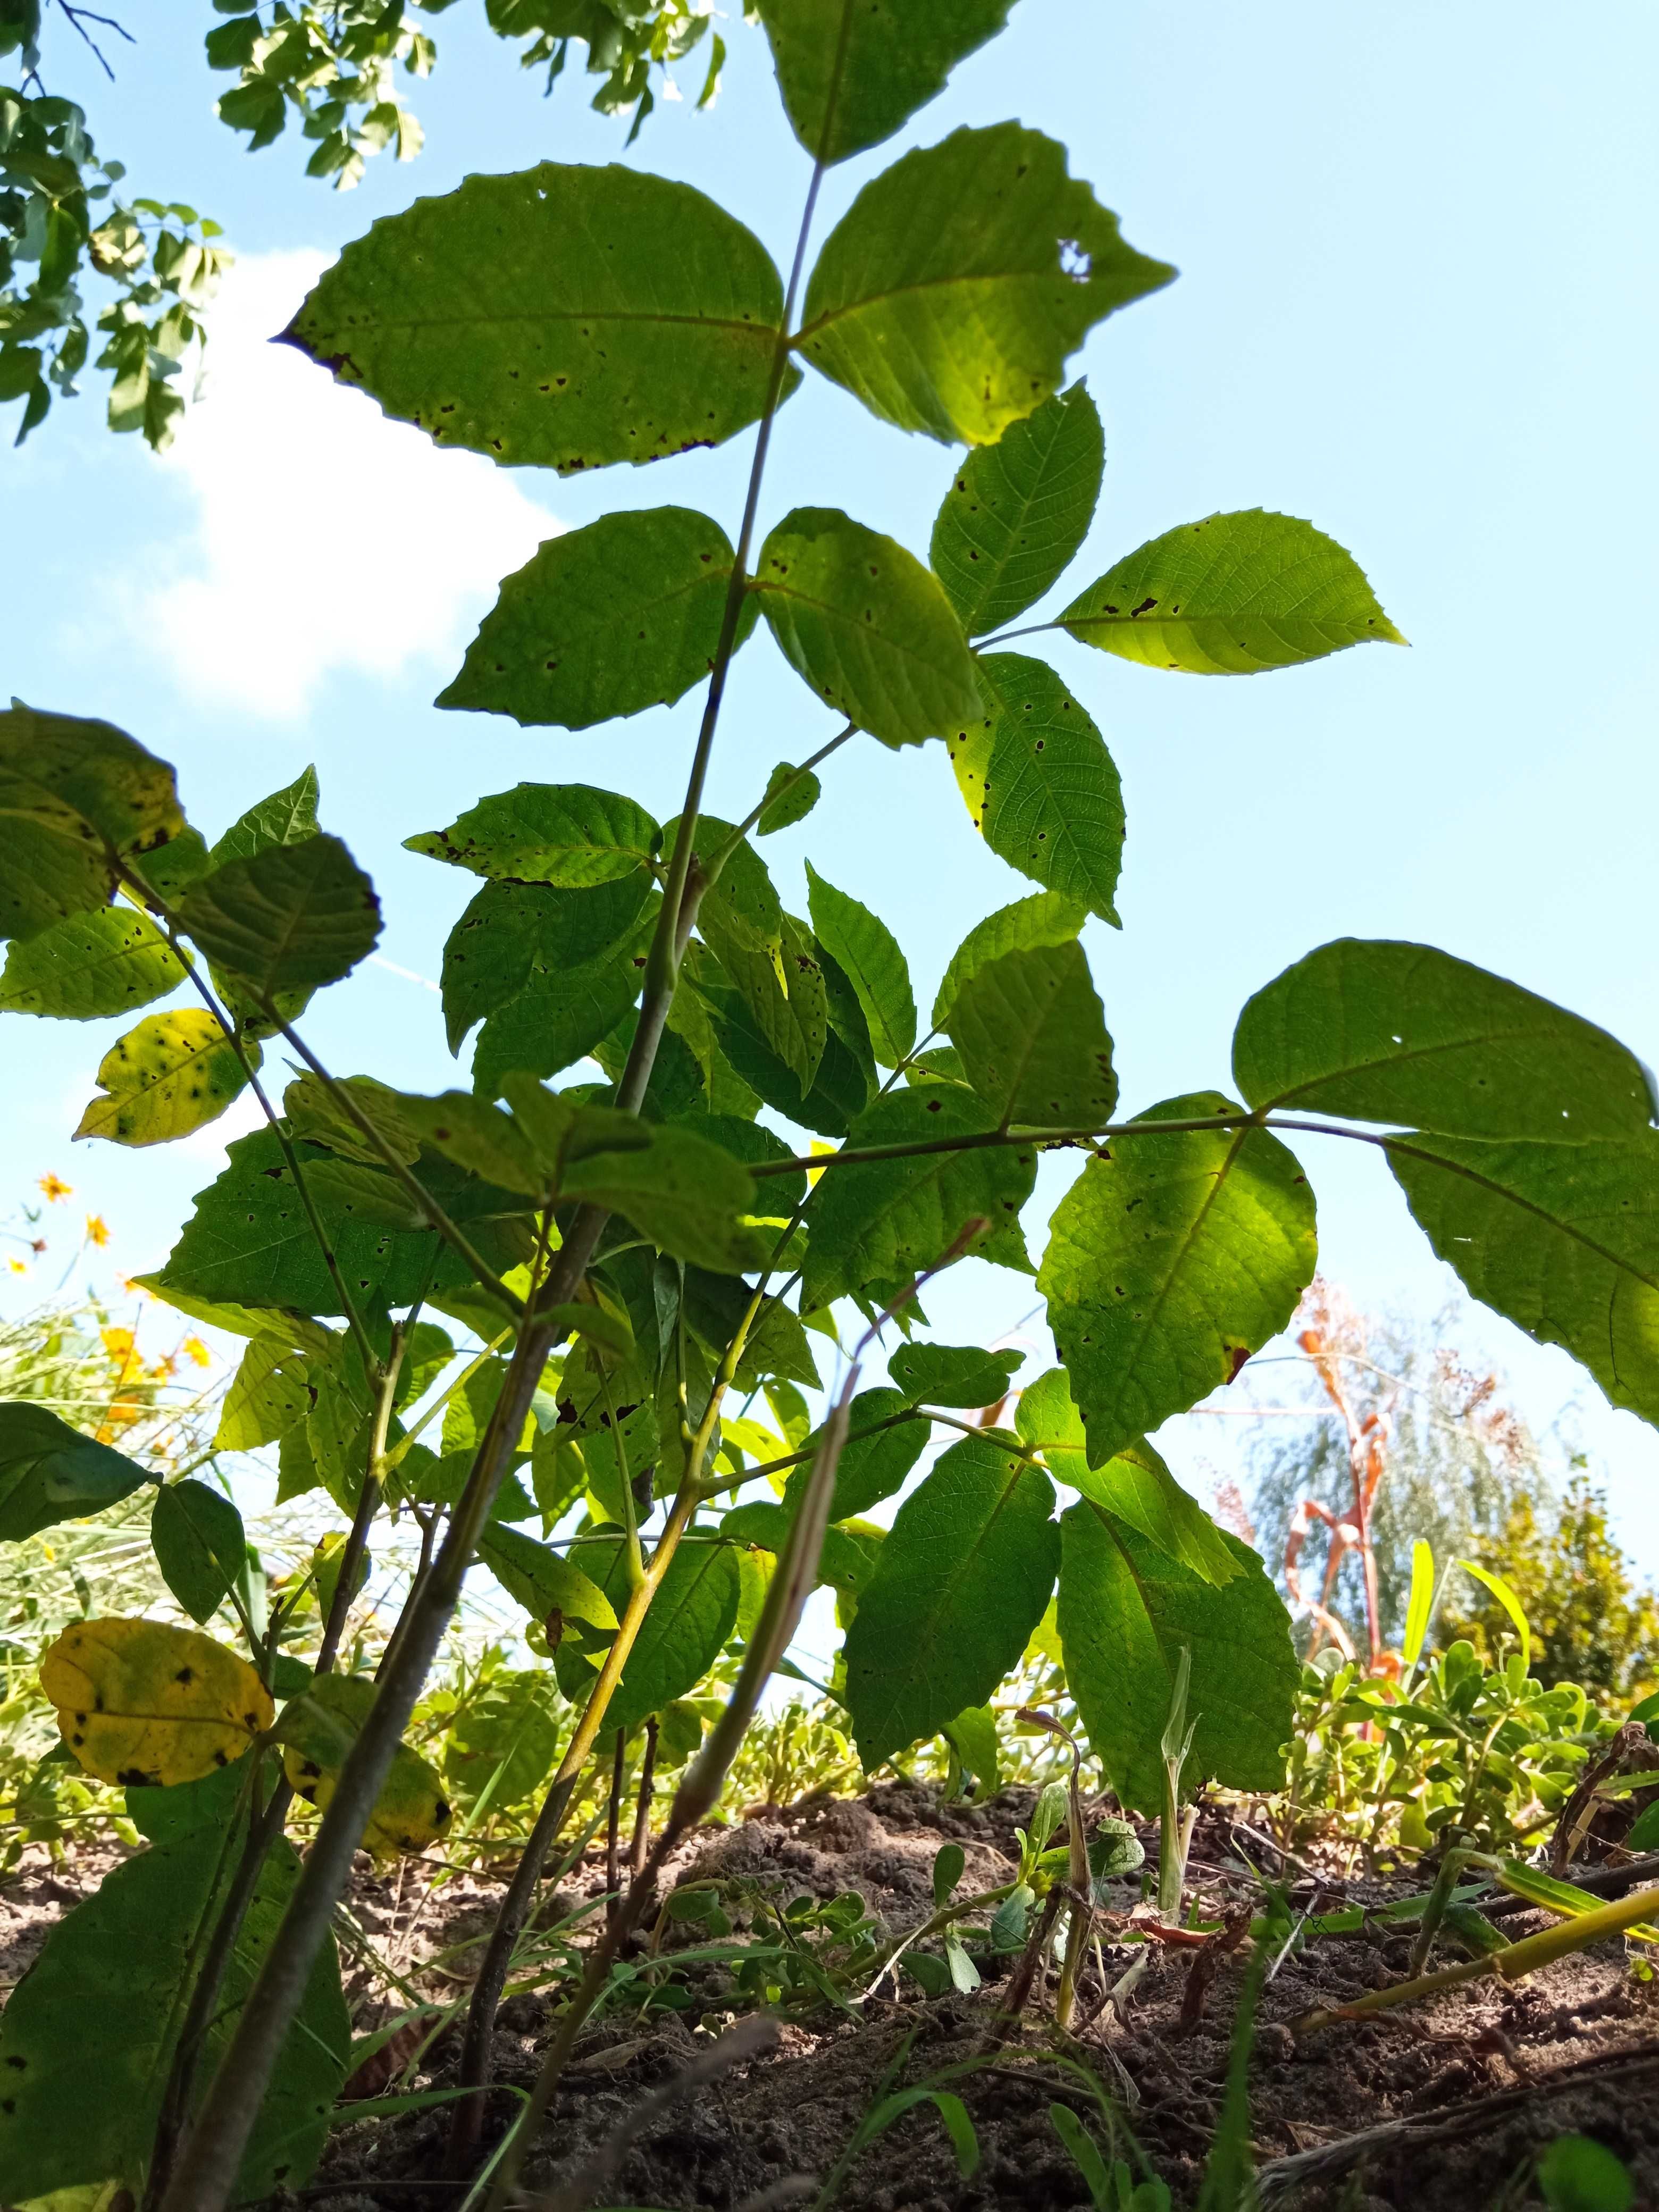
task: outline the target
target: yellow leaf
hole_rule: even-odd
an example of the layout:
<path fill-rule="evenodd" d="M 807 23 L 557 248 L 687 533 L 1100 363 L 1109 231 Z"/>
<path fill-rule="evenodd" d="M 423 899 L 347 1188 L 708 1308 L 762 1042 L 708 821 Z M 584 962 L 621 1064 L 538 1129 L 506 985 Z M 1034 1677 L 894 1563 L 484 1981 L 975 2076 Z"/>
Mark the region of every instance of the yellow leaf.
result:
<path fill-rule="evenodd" d="M 190 1782 L 240 1757 L 274 1720 L 273 1702 L 252 1667 L 238 1655 L 199 1632 L 143 1619 L 107 1618 L 76 1622 L 46 1650 L 40 1662 L 40 1686 L 55 1708 L 62 1735 L 82 1767 L 106 1782 L 125 1786 L 172 1785 Z"/>
<path fill-rule="evenodd" d="M 147 1017 L 112 1047 L 99 1067 L 98 1079 L 105 1096 L 95 1097 L 87 1106 L 75 1136 L 101 1138 L 137 1147 L 176 1139 L 216 1119 L 244 1088 L 247 1077 L 242 1063 L 216 1018 L 204 1009 L 188 1009 Z M 249 1042 L 244 1048 L 257 1066 L 258 1047 Z"/>
<path fill-rule="evenodd" d="M 331 1801 L 341 1768 L 374 1702 L 375 1686 L 368 1677 L 330 1674 L 319 1678 L 284 1709 L 281 1731 L 285 1773 L 297 1793 L 325 1813 Z M 406 1745 L 399 1745 L 364 1834 L 364 1845 L 379 1858 L 421 1851 L 436 1839 L 453 1817 L 436 1770 Z"/>

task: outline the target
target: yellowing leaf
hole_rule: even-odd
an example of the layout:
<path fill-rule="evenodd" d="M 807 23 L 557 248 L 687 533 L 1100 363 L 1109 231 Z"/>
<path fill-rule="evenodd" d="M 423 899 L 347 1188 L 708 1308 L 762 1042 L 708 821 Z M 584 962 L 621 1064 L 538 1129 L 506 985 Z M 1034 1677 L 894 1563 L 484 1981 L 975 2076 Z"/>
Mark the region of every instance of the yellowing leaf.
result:
<path fill-rule="evenodd" d="M 87 1105 L 75 1136 L 101 1138 L 135 1147 L 174 1139 L 217 1118 L 246 1085 L 246 1070 L 216 1018 L 204 1009 L 188 1009 L 147 1017 L 112 1048 L 100 1065 L 98 1079 L 103 1092 Z M 250 1044 L 244 1048 L 257 1062 L 258 1048 Z"/>
<path fill-rule="evenodd" d="M 334 1793 L 340 1771 L 374 1699 L 374 1684 L 368 1678 L 325 1674 L 285 1709 L 282 1726 L 284 1771 L 298 1794 L 325 1813 Z M 379 1858 L 423 1850 L 445 1830 L 453 1814 L 436 1771 L 408 1746 L 399 1745 L 365 1832 L 364 1845 Z"/>
<path fill-rule="evenodd" d="M 238 1759 L 275 1718 L 272 1701 L 251 1665 L 204 1634 L 154 1621 L 112 1617 L 76 1622 L 45 1651 L 40 1663 L 40 1685 L 57 1711 L 61 1734 L 82 1767 L 106 1782 L 131 1787 L 185 1784 Z"/>

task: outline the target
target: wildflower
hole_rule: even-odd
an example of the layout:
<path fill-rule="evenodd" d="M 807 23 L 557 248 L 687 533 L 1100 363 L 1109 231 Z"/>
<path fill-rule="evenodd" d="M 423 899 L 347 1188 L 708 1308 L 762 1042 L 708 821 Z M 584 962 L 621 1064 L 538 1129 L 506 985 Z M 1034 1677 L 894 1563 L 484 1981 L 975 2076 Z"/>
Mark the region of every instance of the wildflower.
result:
<path fill-rule="evenodd" d="M 8 1270 L 11 1274 L 26 1275 L 28 1272 L 27 1263 L 13 1256 L 8 1260 Z"/>
<path fill-rule="evenodd" d="M 101 1249 L 108 1244 L 110 1234 L 108 1226 L 101 1215 L 89 1214 L 86 1218 L 86 1239 L 95 1247 Z"/>
<path fill-rule="evenodd" d="M 123 1327 L 106 1327 L 100 1332 L 101 1341 L 112 1363 L 124 1367 L 131 1358 L 137 1344 L 133 1329 Z"/>
<path fill-rule="evenodd" d="M 55 1202 L 73 1194 L 73 1188 L 54 1173 L 49 1173 L 38 1180 L 38 1187 L 49 1202 Z"/>
<path fill-rule="evenodd" d="M 183 1337 L 176 1349 L 177 1353 L 188 1358 L 197 1367 L 205 1369 L 210 1365 L 212 1355 L 204 1341 L 197 1335 L 191 1334 Z"/>

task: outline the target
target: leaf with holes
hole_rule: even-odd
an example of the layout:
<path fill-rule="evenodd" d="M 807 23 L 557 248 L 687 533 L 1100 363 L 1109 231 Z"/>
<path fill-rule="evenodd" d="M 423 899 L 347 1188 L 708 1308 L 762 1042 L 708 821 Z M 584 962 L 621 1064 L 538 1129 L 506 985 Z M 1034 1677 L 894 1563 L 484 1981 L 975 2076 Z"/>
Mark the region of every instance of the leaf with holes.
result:
<path fill-rule="evenodd" d="M 825 1170 L 809 1206 L 803 1304 L 812 1307 L 854 1292 L 895 1292 L 921 1272 L 933 1266 L 975 1218 L 988 1224 L 973 1248 L 980 1256 L 1025 1273 L 1030 1271 L 1018 1217 L 1035 1183 L 1036 1155 L 1030 1147 L 995 1144 L 959 1150 L 920 1151 L 901 1157 Z M 860 1116 L 849 1133 L 849 1149 L 917 1146 L 988 1135 L 995 1121 L 975 1095 L 952 1085 L 890 1091 Z"/>
<path fill-rule="evenodd" d="M 12 943 L 0 981 L 0 1011 L 80 1020 L 123 1015 L 170 994 L 185 980 L 185 969 L 155 925 L 137 908 L 118 905 L 69 917 L 32 937 Z"/>
<path fill-rule="evenodd" d="M 152 1549 L 166 1584 L 182 1608 L 199 1623 L 207 1623 L 217 1611 L 246 1563 L 247 1541 L 240 1513 L 223 1492 L 198 1480 L 190 1478 L 159 1488 L 149 1527 Z"/>
<path fill-rule="evenodd" d="M 995 653 L 979 661 L 979 679 L 986 712 L 949 741 L 950 757 L 968 811 L 989 848 L 1011 866 L 1056 893 L 1076 900 L 1116 927 L 1120 924 L 1114 902 L 1121 864 L 1125 818 L 1120 777 L 1100 732 L 1051 668 L 1022 655 Z"/>
<path fill-rule="evenodd" d="M 1059 619 L 1079 641 L 1145 665 L 1202 674 L 1249 674 L 1315 659 L 1364 641 L 1407 642 L 1379 605 L 1363 572 L 1345 549 L 1304 520 L 1258 510 L 1215 515 L 1165 533 L 1125 557 L 1075 599 Z"/>
<path fill-rule="evenodd" d="M 951 442 L 989 445 L 1059 388 L 1066 360 L 1099 320 L 1172 280 L 1174 270 L 1133 250 L 1087 185 L 1068 177 L 1065 148 L 1042 135 L 1010 122 L 983 130 L 959 129 L 940 144 L 907 154 L 864 188 L 823 247 L 809 283 L 798 345 L 806 359 L 887 422 Z"/>
<path fill-rule="evenodd" d="M 1090 1461 L 1097 1466 L 1234 1377 L 1248 1356 L 1287 1323 L 1317 1261 L 1314 1197 L 1293 1154 L 1259 1127 L 1121 1135 L 1091 1162 L 1057 1206 L 1037 1282 L 1085 1422 Z M 1238 1111 L 1223 1097 L 1206 1092 L 1165 1102 L 1139 1119 L 1182 1121 Z"/>
<path fill-rule="evenodd" d="M 75 1133 L 76 1138 L 100 1138 L 136 1147 L 171 1141 L 216 1120 L 245 1089 L 249 1077 L 243 1057 L 257 1069 L 260 1048 L 250 1040 L 238 1052 L 215 1016 L 204 1008 L 188 1008 L 147 1017 L 106 1052 L 97 1075 L 103 1093 L 88 1104 Z"/>
<path fill-rule="evenodd" d="M 1109 1121 L 1118 1093 L 1110 1042 L 1081 945 L 1074 940 L 1062 945 L 1010 951 L 977 969 L 959 988 L 951 1009 L 948 1033 L 962 1056 L 964 1075 L 1004 1128 L 1014 1124 L 1094 1130 Z"/>
<path fill-rule="evenodd" d="M 459 672 L 434 702 L 441 707 L 507 714 L 523 726 L 580 729 L 676 701 L 709 673 L 716 651 L 736 557 L 720 526 L 694 510 L 673 507 L 615 514 L 544 542 L 527 564 L 504 580 L 495 606 L 484 619 Z M 740 646 L 752 629 L 757 610 L 745 594 L 733 646 Z"/>
<path fill-rule="evenodd" d="M 1516 985 L 1433 948 L 1397 942 L 1341 939 L 1307 955 L 1246 1003 L 1234 1036 L 1234 1072 L 1243 1096 L 1255 1107 L 1390 1123 L 1454 1137 L 1583 1142 L 1640 1139 L 1656 1113 L 1651 1079 L 1634 1054 L 1603 1030 Z"/>
<path fill-rule="evenodd" d="M 231 860 L 191 887 L 177 909 L 180 927 L 213 964 L 263 995 L 312 988 L 337 981 L 373 950 L 380 931 L 380 906 L 372 884 L 338 839 L 320 834 L 295 845 L 269 845 L 245 859 Z"/>
<path fill-rule="evenodd" d="M 997 1406 L 1006 1396 L 1012 1376 L 1023 1363 L 1024 1354 L 1017 1348 L 993 1351 L 919 1341 L 898 1347 L 889 1358 L 889 1373 L 894 1383 L 914 1402 L 971 1409 Z"/>
<path fill-rule="evenodd" d="M 1012 0 L 760 0 L 757 9 L 768 34 L 785 110 L 799 143 L 815 158 L 830 166 L 881 142 L 941 90 L 956 63 L 994 37 L 1005 25 Z"/>
<path fill-rule="evenodd" d="M 617 1616 L 609 1597 L 577 1564 L 520 1531 L 495 1524 L 480 1539 L 479 1557 L 513 1599 L 542 1626 L 556 1644 L 565 1621 L 580 1622 L 603 1632 L 616 1632 Z M 556 1613 L 558 1626 L 550 1625 Z"/>
<path fill-rule="evenodd" d="M 112 1617 L 76 1621 L 41 1655 L 40 1686 L 55 1709 L 64 1740 L 82 1767 L 106 1782 L 125 1785 L 170 1785 L 191 1780 L 239 1759 L 274 1719 L 274 1706 L 257 1673 L 237 1654 L 203 1634 L 149 1620 Z"/>
<path fill-rule="evenodd" d="M 278 1730 L 286 1775 L 298 1794 L 325 1813 L 331 1801 L 341 1770 L 375 1701 L 375 1684 L 368 1675 L 320 1675 L 285 1706 Z M 424 1850 L 444 1832 L 453 1815 L 436 1771 L 406 1744 L 398 1745 L 363 1836 L 364 1846 L 381 1858 Z"/>
<path fill-rule="evenodd" d="M 1046 1475 L 988 1439 L 965 1438 L 942 1455 L 928 1476 L 899 1510 L 846 1639 L 846 1695 L 860 1757 L 866 1769 L 937 1732 L 966 1707 L 983 1705 L 1018 1659 L 1048 1601 L 1059 1561 L 1059 1534 L 1051 1518 L 1054 1492 Z"/>
<path fill-rule="evenodd" d="M 1239 1540 L 1217 1532 L 1236 1570 L 1222 1588 L 1200 1579 L 1123 1520 L 1086 1499 L 1064 1512 L 1057 1613 L 1066 1677 L 1092 1747 L 1124 1806 L 1144 1812 L 1161 1810 L 1164 1780 L 1160 1741 L 1167 1723 L 1182 1648 L 1192 1651 L 1187 1709 L 1194 1731 L 1182 1788 L 1189 1795 L 1206 1779 L 1240 1790 L 1274 1791 L 1284 1786 L 1284 1747 L 1291 1736 L 1299 1667 L 1291 1639 L 1289 1618 L 1256 1553 Z"/>
<path fill-rule="evenodd" d="M 863 904 L 828 882 L 808 860 L 805 865 L 811 918 L 817 937 L 850 981 L 866 1020 L 872 1046 L 881 1064 L 896 1068 L 904 1061 L 916 1043 L 916 1013 L 910 977 L 904 954 L 885 924 Z"/>
<path fill-rule="evenodd" d="M 185 826 L 176 797 L 173 771 L 121 731 L 105 722 L 42 712 L 15 702 L 0 720 L 0 937 L 32 939 L 69 917 L 101 908 L 114 894 L 121 860 L 135 860 L 184 834 Z"/>
<path fill-rule="evenodd" d="M 969 453 L 957 471 L 934 524 L 929 557 L 969 636 L 984 636 L 1026 611 L 1054 585 L 1078 551 L 1092 521 L 1104 471 L 1104 441 L 1098 410 L 1081 382 L 1045 401 L 1032 415 L 1011 423 L 996 443 Z"/>
<path fill-rule="evenodd" d="M 1469 1291 L 1543 1342 L 1561 1346 L 1588 1368 L 1613 1403 L 1659 1423 L 1659 1132 L 1648 1131 L 1635 1139 L 1574 1144 L 1502 1143 L 1417 1134 L 1389 1142 L 1389 1163 L 1436 1254 L 1452 1266 Z"/>
<path fill-rule="evenodd" d="M 514 175 L 473 175 L 457 190 L 380 220 L 325 272 L 283 336 L 345 384 L 364 387 L 390 416 L 415 422 L 439 444 L 465 447 L 507 465 L 541 465 L 568 473 L 617 462 L 641 463 L 728 439 L 762 415 L 782 313 L 782 283 L 765 249 L 747 228 L 691 186 L 632 169 L 544 163 Z"/>
<path fill-rule="evenodd" d="M 425 833 L 404 841 L 405 848 L 484 876 L 580 890 L 635 876 L 653 859 L 661 836 L 653 818 L 627 795 L 586 786 L 520 783 L 511 791 L 486 798 L 462 814 L 447 830 Z"/>
<path fill-rule="evenodd" d="M 19 1541 L 60 1522 L 89 1517 L 125 1499 L 148 1478 L 133 1461 L 76 1430 L 46 1407 L 27 1401 L 0 1401 L 0 1541 Z"/>
<path fill-rule="evenodd" d="M 622 876 L 580 890 L 518 881 L 491 882 L 477 891 L 451 932 L 444 950 L 441 979 L 447 1038 L 454 1052 L 477 1023 L 495 1024 L 494 1034 L 480 1042 L 487 1068 L 550 1074 L 586 1051 L 616 1026 L 637 990 L 638 978 L 625 972 L 646 930 L 653 884 L 648 869 L 638 866 Z"/>

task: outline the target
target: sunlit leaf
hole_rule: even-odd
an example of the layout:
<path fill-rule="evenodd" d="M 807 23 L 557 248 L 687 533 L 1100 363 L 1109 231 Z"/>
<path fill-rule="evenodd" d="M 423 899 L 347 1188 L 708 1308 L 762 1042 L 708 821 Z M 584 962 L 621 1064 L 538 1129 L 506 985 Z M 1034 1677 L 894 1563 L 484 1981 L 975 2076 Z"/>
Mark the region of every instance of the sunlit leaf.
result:
<path fill-rule="evenodd" d="M 916 1014 L 909 973 L 904 954 L 885 924 L 863 904 L 828 882 L 808 860 L 805 865 L 813 927 L 821 943 L 846 975 L 857 996 L 876 1057 L 887 1066 L 900 1066 L 915 1045 Z"/>
<path fill-rule="evenodd" d="M 1012 0 L 758 0 L 757 11 L 769 35 L 783 104 L 796 137 L 812 157 L 832 165 L 881 142 L 940 91 L 955 64 L 994 35 L 1004 25 Z"/>
<path fill-rule="evenodd" d="M 520 784 L 510 791 L 482 799 L 443 831 L 428 832 L 405 841 L 406 848 L 485 876 L 579 890 L 633 876 L 653 858 L 660 836 L 655 823 L 641 807 L 625 795 L 584 785 Z"/>
<path fill-rule="evenodd" d="M 285 1706 L 280 1729 L 285 1772 L 298 1794 L 325 1813 L 337 1784 L 339 1771 L 374 1702 L 375 1685 L 368 1677 L 331 1674 L 319 1676 L 303 1694 Z M 436 1771 L 406 1744 L 398 1745 L 364 1832 L 363 1845 L 380 1857 L 425 1850 L 446 1829 L 453 1814 Z"/>
<path fill-rule="evenodd" d="M 337 981 L 373 949 L 380 930 L 380 908 L 372 884 L 338 839 L 320 834 L 295 845 L 269 845 L 247 858 L 229 860 L 193 885 L 178 906 L 179 925 L 213 963 L 261 994 L 307 989 Z"/>
<path fill-rule="evenodd" d="M 1042 597 L 1064 572 L 1086 536 L 1099 495 L 1104 467 L 1104 441 L 1098 410 L 1080 382 L 1048 399 L 1029 417 L 1012 422 L 995 444 L 969 453 L 959 468 L 934 524 L 929 557 L 969 636 L 984 635 L 1016 619 Z"/>
<path fill-rule="evenodd" d="M 1012 1376 L 1023 1363 L 1024 1354 L 1019 1350 L 993 1351 L 917 1341 L 896 1348 L 887 1362 L 891 1380 L 913 1401 L 953 1407 L 975 1408 L 998 1406 L 1007 1394 Z"/>
<path fill-rule="evenodd" d="M 1054 891 L 1028 897 L 992 914 L 973 927 L 952 956 L 938 993 L 930 1020 L 935 1031 L 948 1028 L 957 993 L 969 978 L 994 961 L 1016 951 L 1061 945 L 1076 940 L 1088 916 L 1085 905 Z"/>
<path fill-rule="evenodd" d="M 907 154 L 863 189 L 823 248 L 809 283 L 799 345 L 805 358 L 888 422 L 951 442 L 991 444 L 1060 387 L 1066 360 L 1101 319 L 1170 281 L 1174 270 L 1137 252 L 1121 238 L 1117 217 L 1099 205 L 1088 185 L 1068 177 L 1065 148 L 1038 133 L 1007 122 L 985 130 L 960 129 L 939 144 Z"/>
<path fill-rule="evenodd" d="M 498 1525 L 489 1529 L 480 1541 L 479 1556 L 511 1596 L 557 1641 L 564 1621 L 582 1622 L 599 1631 L 615 1632 L 618 1619 L 611 1600 L 575 1561 L 517 1530 Z M 550 1625 L 557 1614 L 557 1626 Z"/>
<path fill-rule="evenodd" d="M 252 1667 L 237 1654 L 198 1632 L 137 1619 L 107 1618 L 76 1621 L 41 1655 L 41 1688 L 55 1709 L 63 1737 L 81 1765 L 106 1782 L 134 1786 L 185 1783 L 240 1757 L 275 1717 L 271 1699 Z"/>
<path fill-rule="evenodd" d="M 0 981 L 0 1011 L 82 1020 L 125 1014 L 167 994 L 184 981 L 184 968 L 155 925 L 136 908 L 118 904 L 75 915 L 11 945 Z"/>
<path fill-rule="evenodd" d="M 182 834 L 185 825 L 175 794 L 173 770 L 108 723 L 42 712 L 15 702 L 0 717 L 0 936 L 31 939 L 69 916 L 101 908 L 116 890 L 118 862 L 141 857 Z"/>
<path fill-rule="evenodd" d="M 228 860 L 250 858 L 270 847 L 301 844 L 318 834 L 319 781 L 314 767 L 307 767 L 295 780 L 246 811 L 205 854 L 205 865 L 215 869 Z"/>
<path fill-rule="evenodd" d="M 88 1104 L 74 1134 L 78 1138 L 98 1137 L 136 1147 L 169 1141 L 216 1120 L 245 1089 L 248 1079 L 246 1062 L 258 1068 L 260 1048 L 249 1039 L 238 1052 L 215 1015 L 204 1008 L 187 1007 L 147 1017 L 106 1052 L 97 1074 L 103 1093 Z"/>
<path fill-rule="evenodd" d="M 696 1542 L 683 1544 L 672 1558 L 643 1621 L 605 1715 L 605 1730 L 632 1730 L 647 1717 L 692 1691 L 724 1647 L 736 1620 L 741 1578 L 734 1550 L 727 1546 Z M 618 1611 L 625 1604 L 629 1589 L 626 1546 L 618 1535 L 581 1547 L 582 1563 Z M 580 1653 L 568 1636 L 556 1648 L 556 1667 L 561 1687 L 572 1700 L 585 1697 L 611 1639 L 586 1638 Z"/>
<path fill-rule="evenodd" d="M 888 1385 L 859 1392 L 848 1410 L 848 1437 L 838 1462 L 829 1518 L 837 1523 L 869 1511 L 872 1506 L 900 1492 L 927 1443 L 929 1427 L 925 1419 L 894 1418 L 907 1413 L 910 1400 L 905 1391 Z M 793 1508 L 811 1478 L 812 1461 L 806 1458 L 789 1473 L 784 1501 Z M 799 1448 L 816 1452 L 823 1435 L 821 1428 L 806 1436 Z"/>
<path fill-rule="evenodd" d="M 977 968 L 959 984 L 951 1012 L 948 1032 L 960 1054 L 967 1078 L 1000 1126 L 1026 1124 L 1056 1128 L 1097 1129 L 1109 1121 L 1118 1094 L 1110 1041 L 1082 947 L 1074 940 L 1062 945 L 1010 951 Z"/>

